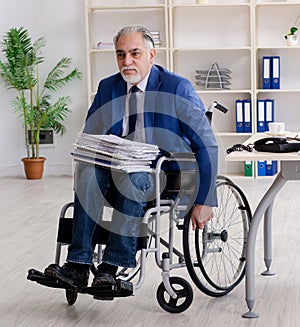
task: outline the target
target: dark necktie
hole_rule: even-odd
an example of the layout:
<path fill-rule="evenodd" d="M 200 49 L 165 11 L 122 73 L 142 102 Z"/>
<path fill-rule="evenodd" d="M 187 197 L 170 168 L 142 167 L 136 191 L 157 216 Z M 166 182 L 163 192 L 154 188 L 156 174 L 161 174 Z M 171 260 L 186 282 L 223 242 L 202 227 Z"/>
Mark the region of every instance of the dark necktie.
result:
<path fill-rule="evenodd" d="M 131 89 L 131 92 L 129 100 L 129 126 L 128 133 L 129 135 L 133 133 L 135 130 L 136 121 L 137 117 L 137 94 L 136 94 L 139 90 L 139 88 L 138 87 L 134 85 Z M 131 139 L 133 139 L 133 135 L 132 135 L 128 137 Z"/>

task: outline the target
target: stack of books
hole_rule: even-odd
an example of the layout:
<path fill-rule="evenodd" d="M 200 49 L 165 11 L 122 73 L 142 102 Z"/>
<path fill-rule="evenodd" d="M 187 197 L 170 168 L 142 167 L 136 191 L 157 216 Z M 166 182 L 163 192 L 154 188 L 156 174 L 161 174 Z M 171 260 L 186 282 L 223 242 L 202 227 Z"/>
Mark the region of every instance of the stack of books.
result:
<path fill-rule="evenodd" d="M 128 172 L 148 171 L 152 171 L 153 162 L 154 162 L 160 153 L 158 146 L 154 145 L 127 140 L 114 135 L 93 135 L 84 133 L 80 133 L 77 138 L 72 153 L 75 161 L 88 163 L 106 168 Z"/>
<path fill-rule="evenodd" d="M 162 42 L 160 38 L 160 32 L 158 31 L 152 31 L 150 32 L 152 37 L 152 38 L 154 42 L 154 45 L 156 48 L 161 46 L 162 44 Z"/>
<path fill-rule="evenodd" d="M 107 42 L 99 41 L 97 44 L 97 48 L 100 49 L 114 49 L 114 45 L 113 42 Z"/>

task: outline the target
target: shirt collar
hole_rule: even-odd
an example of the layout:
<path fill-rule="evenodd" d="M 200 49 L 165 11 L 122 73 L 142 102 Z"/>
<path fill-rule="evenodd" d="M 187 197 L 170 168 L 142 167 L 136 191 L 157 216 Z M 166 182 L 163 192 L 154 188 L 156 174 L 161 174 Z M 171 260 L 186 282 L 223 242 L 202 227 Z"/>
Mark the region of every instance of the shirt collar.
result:
<path fill-rule="evenodd" d="M 143 92 L 145 92 L 148 80 L 150 73 L 150 71 L 145 78 L 137 84 L 137 87 Z M 134 84 L 127 83 L 127 92 L 128 94 L 130 90 L 133 85 Z"/>

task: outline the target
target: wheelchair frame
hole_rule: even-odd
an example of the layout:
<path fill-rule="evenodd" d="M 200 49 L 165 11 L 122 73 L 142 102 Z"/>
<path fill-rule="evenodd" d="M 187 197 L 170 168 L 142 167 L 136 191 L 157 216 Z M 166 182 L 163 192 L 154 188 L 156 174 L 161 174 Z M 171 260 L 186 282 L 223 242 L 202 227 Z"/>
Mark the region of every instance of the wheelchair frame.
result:
<path fill-rule="evenodd" d="M 181 196 L 190 190 L 183 187 L 175 200 L 161 198 L 161 184 L 162 164 L 166 161 L 195 162 L 194 154 L 184 153 L 172 153 L 167 156 L 163 156 L 158 160 L 155 170 L 155 196 L 154 205 L 145 212 L 144 221 L 148 227 L 148 240 L 141 249 L 137 267 L 130 269 L 122 269 L 116 277 L 130 282 L 139 273 L 138 279 L 133 285 L 133 295 L 143 284 L 145 279 L 146 261 L 149 253 L 154 253 L 156 265 L 162 270 L 162 281 L 157 290 L 156 297 L 159 304 L 166 312 L 177 313 L 185 311 L 191 304 L 193 300 L 193 290 L 189 283 L 181 277 L 171 277 L 170 273 L 175 269 L 186 267 L 191 278 L 196 286 L 207 295 L 217 297 L 227 294 L 243 279 L 245 271 L 245 255 L 247 235 L 251 218 L 251 211 L 245 195 L 232 181 L 225 177 L 218 175 L 216 189 L 222 189 L 222 201 L 217 226 L 213 220 L 206 225 L 203 231 L 197 229 L 192 232 L 190 217 L 187 213 L 184 218 L 179 218 L 179 213 L 187 211 L 187 205 L 179 205 Z M 67 234 L 62 233 L 59 226 L 55 258 L 55 263 L 59 264 L 62 246 L 70 243 L 71 232 L 69 225 Z M 164 214 L 169 214 L 168 240 L 161 238 L 161 219 Z M 174 245 L 174 227 L 183 232 L 183 251 L 178 250 Z M 76 302 L 78 290 L 74 289 L 66 289 L 66 297 L 70 306 Z M 95 262 L 100 263 L 104 244 L 98 244 L 98 250 L 95 254 Z M 60 216 L 60 222 L 65 220 L 66 211 L 72 206 L 72 202 L 62 208 Z M 225 267 L 229 256 L 237 263 L 229 263 L 231 272 L 226 271 Z M 239 244 L 238 249 L 230 249 L 229 241 Z M 180 185 L 189 185 L 182 175 Z M 167 251 L 161 252 L 161 246 L 167 247 Z M 97 269 L 92 266 L 92 273 Z M 154 246 L 150 245 L 154 239 Z M 230 232 L 233 227 L 235 232 Z M 192 175 L 196 173 L 191 170 Z M 229 249 L 230 255 L 226 253 Z"/>
<path fill-rule="evenodd" d="M 125 297 L 133 294 L 144 284 L 147 255 L 154 252 L 156 265 L 162 270 L 162 281 L 157 290 L 156 297 L 159 304 L 166 311 L 172 313 L 179 313 L 185 311 L 191 304 L 193 300 L 193 291 L 191 285 L 184 278 L 170 276 L 171 270 L 186 267 L 193 282 L 201 291 L 210 296 L 219 297 L 228 293 L 238 285 L 245 275 L 247 234 L 252 217 L 249 204 L 243 192 L 236 184 L 226 177 L 222 176 L 217 176 L 216 191 L 218 202 L 218 207 L 214 209 L 214 218 L 206 224 L 203 230 L 192 230 L 191 219 L 187 205 L 180 205 L 181 196 L 191 192 L 190 186 L 194 183 L 195 171 L 180 175 L 180 183 L 176 180 L 174 185 L 180 185 L 169 191 L 177 192 L 176 200 L 161 198 L 161 186 L 162 164 L 166 161 L 195 162 L 194 154 L 189 153 L 170 153 L 163 156 L 158 160 L 155 170 L 155 198 L 154 205 L 146 210 L 144 217 L 144 221 L 147 227 L 148 235 L 142 244 L 137 267 L 130 269 L 123 268 L 117 275 L 117 286 L 109 290 L 105 289 L 99 291 L 109 296 L 115 293 L 115 297 Z M 64 284 L 57 280 L 49 279 L 41 272 L 31 268 L 28 273 L 28 279 L 46 286 L 65 289 L 67 301 L 71 306 L 76 302 L 78 292 L 90 294 L 97 298 L 99 290 L 95 293 L 92 288 L 79 289 L 71 285 Z M 72 218 L 66 218 L 68 209 L 73 206 L 73 201 L 63 206 L 60 213 L 55 256 L 55 263 L 59 265 L 61 254 L 62 246 L 70 244 L 72 239 Z M 169 214 L 168 240 L 161 238 L 161 215 Z M 229 110 L 215 101 L 209 107 L 206 113 L 208 120 L 212 122 L 212 110 L 215 108 L 225 113 Z M 182 232 L 182 243 L 183 251 L 178 250 L 174 245 L 174 226 Z M 98 250 L 94 255 L 94 262 L 100 263 L 105 242 L 99 241 Z M 130 283 L 139 272 L 139 277 L 135 283 Z M 185 213 L 184 218 L 179 218 L 181 210 Z M 97 269 L 93 264 L 91 269 L 94 274 Z M 161 252 L 161 246 L 165 246 L 167 251 Z M 178 257 L 178 262 L 175 262 L 174 256 Z M 151 245 L 154 238 L 154 246 Z"/>

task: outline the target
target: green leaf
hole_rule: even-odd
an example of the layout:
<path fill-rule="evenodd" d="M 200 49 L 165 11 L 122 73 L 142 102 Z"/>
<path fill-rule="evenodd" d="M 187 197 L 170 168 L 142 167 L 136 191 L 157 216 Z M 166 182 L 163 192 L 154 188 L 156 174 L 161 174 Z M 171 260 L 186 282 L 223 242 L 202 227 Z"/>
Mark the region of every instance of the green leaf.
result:
<path fill-rule="evenodd" d="M 291 27 L 290 32 L 292 35 L 296 33 L 298 29 L 297 27 Z"/>

